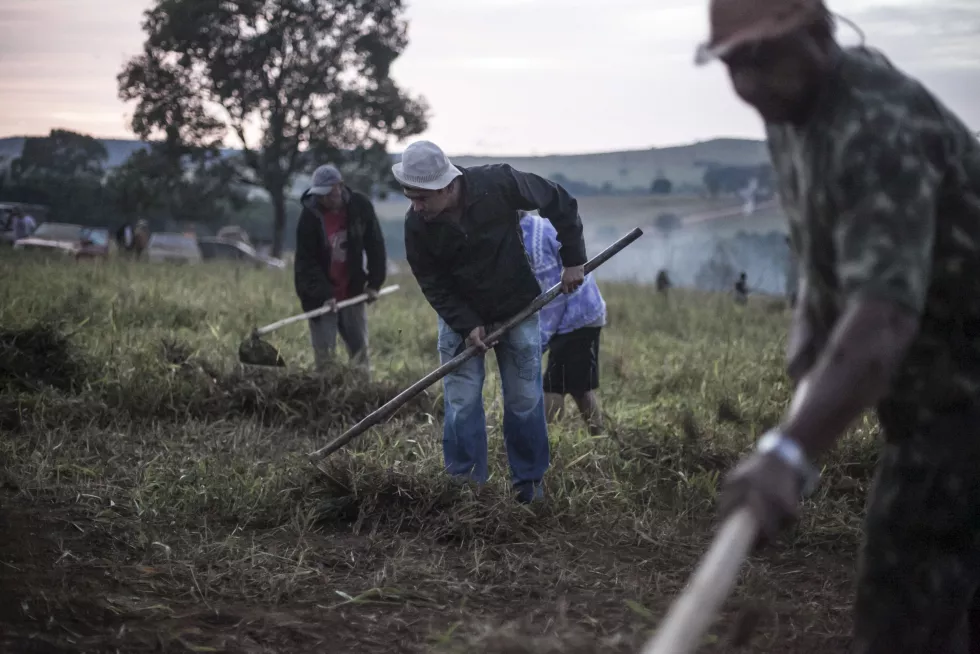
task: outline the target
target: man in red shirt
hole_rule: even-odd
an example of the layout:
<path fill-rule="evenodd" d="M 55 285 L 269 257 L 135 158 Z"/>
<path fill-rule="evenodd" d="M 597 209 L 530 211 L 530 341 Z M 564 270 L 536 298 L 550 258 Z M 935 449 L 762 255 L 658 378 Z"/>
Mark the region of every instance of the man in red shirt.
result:
<path fill-rule="evenodd" d="M 329 279 L 334 288 L 333 301 L 337 302 L 347 299 L 347 289 L 349 282 L 347 255 L 347 226 L 348 218 L 346 208 L 342 200 L 342 189 L 341 185 L 335 185 L 329 194 L 321 197 L 322 219 L 330 255 Z"/>
<path fill-rule="evenodd" d="M 367 196 L 344 185 L 340 172 L 333 165 L 322 165 L 314 171 L 311 188 L 300 198 L 303 209 L 297 225 L 297 239 L 294 269 L 294 284 L 304 312 L 366 293 L 374 300 L 386 277 L 386 252 L 381 228 L 371 201 Z M 322 370 L 327 361 L 333 356 L 338 331 L 343 339 L 351 359 L 369 374 L 368 335 L 365 304 L 361 303 L 309 320 L 311 339 L 317 368 Z"/>

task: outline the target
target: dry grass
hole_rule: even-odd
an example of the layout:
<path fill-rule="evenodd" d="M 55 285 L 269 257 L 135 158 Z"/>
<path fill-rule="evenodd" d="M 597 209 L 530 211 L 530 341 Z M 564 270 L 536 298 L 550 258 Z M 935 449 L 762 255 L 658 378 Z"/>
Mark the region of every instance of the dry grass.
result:
<path fill-rule="evenodd" d="M 765 304 L 735 307 L 724 297 L 676 293 L 667 308 L 645 287 L 603 284 L 611 321 L 602 338 L 602 400 L 609 419 L 606 435 L 591 438 L 574 413 L 551 431 L 553 465 L 546 478 L 547 503 L 529 509 L 510 497 L 500 435 L 499 382 L 490 364 L 486 394 L 491 440 L 491 483 L 480 489 L 451 484 L 442 472 L 439 385 L 326 461 L 325 473 L 312 467 L 305 456 L 437 365 L 433 315 L 411 278 L 397 279 L 403 290 L 369 307 L 375 382 L 361 380 L 342 364 L 321 378 L 304 372 L 313 364 L 304 324 L 269 334 L 290 365 L 283 371 L 244 370 L 236 361 L 238 343 L 256 326 L 298 312 L 289 275 L 215 267 L 88 266 L 6 254 L 0 266 L 6 284 L 0 290 L 0 466 L 4 471 L 0 525 L 8 539 L 0 545 L 0 641 L 7 651 L 245 652 L 364 651 L 523 653 L 635 652 L 679 591 L 711 538 L 718 477 L 778 418 L 789 396 L 781 368 L 787 313 Z M 722 618 L 708 636 L 705 651 L 843 651 L 849 626 L 850 585 L 863 499 L 875 457 L 875 423 L 868 419 L 829 460 L 824 487 L 808 504 L 803 522 L 780 543 L 750 559 Z M 759 620 L 747 647 L 735 646 L 731 630 L 751 619 Z"/>

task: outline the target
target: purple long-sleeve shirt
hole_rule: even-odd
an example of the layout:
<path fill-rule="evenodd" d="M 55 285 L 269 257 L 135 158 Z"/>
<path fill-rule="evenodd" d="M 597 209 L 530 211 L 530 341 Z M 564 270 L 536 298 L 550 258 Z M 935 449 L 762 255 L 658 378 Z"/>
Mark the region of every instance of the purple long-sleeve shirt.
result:
<path fill-rule="evenodd" d="M 600 327 L 605 324 L 606 306 L 592 273 L 585 276 L 584 284 L 570 295 L 560 294 L 540 311 L 540 328 L 543 349 L 555 334 L 564 334 L 585 327 Z M 557 232 L 548 220 L 525 212 L 520 221 L 525 249 L 529 256 L 534 274 L 543 292 L 560 282 L 563 267 L 559 252 L 561 246 L 557 238 Z"/>

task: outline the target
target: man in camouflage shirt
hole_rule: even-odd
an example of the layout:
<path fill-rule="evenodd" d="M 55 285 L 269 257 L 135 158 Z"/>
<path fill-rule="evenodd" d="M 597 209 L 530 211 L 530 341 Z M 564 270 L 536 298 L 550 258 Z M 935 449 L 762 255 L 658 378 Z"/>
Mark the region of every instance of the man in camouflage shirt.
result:
<path fill-rule="evenodd" d="M 980 579 L 980 146 L 967 127 L 921 84 L 894 67 L 882 54 L 867 48 L 843 48 L 835 41 L 832 16 L 821 0 L 711 0 L 711 41 L 699 49 L 699 63 L 718 57 L 727 67 L 736 94 L 762 116 L 795 254 L 799 257 L 800 290 L 788 346 L 788 371 L 796 392 L 783 423 L 762 437 L 758 448 L 727 475 L 722 495 L 722 514 L 748 506 L 769 539 L 798 514 L 800 497 L 812 491 L 819 476 L 811 462 L 828 450 L 866 409 L 876 407 L 885 440 L 867 513 L 856 600 L 854 651 L 863 654 L 980 652 L 980 621 L 972 607 Z"/>

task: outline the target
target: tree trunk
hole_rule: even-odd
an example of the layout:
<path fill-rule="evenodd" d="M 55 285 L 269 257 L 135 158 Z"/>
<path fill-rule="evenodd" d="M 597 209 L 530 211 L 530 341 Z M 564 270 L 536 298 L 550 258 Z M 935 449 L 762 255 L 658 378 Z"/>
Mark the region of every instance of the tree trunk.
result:
<path fill-rule="evenodd" d="M 272 251 L 271 255 L 277 258 L 281 258 L 284 245 L 284 234 L 286 223 L 285 193 L 283 188 L 275 190 L 269 190 L 274 211 L 274 221 Z"/>

